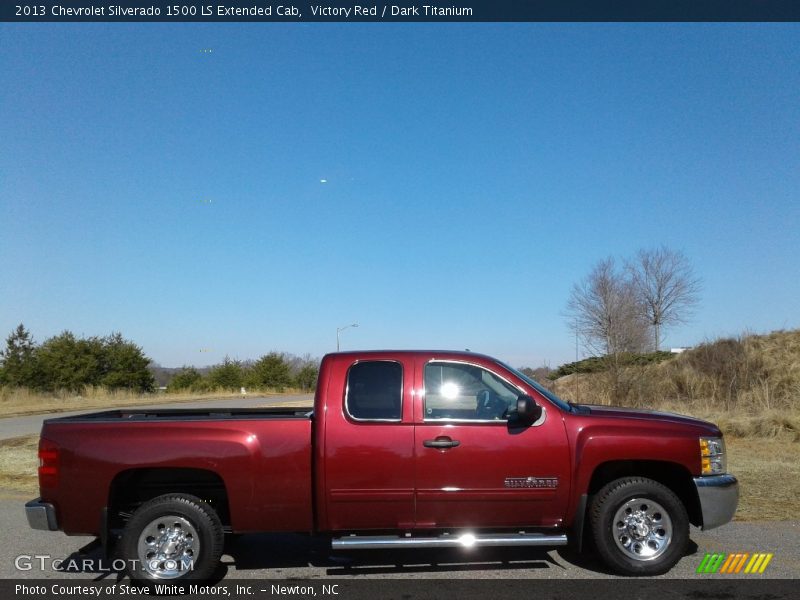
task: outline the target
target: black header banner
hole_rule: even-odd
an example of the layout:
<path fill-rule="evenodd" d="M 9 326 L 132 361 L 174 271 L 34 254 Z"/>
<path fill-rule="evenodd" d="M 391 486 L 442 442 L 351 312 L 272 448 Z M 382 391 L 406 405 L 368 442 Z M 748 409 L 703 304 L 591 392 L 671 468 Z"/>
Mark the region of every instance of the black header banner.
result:
<path fill-rule="evenodd" d="M 436 2 L 432 0 L 408 1 L 401 0 L 390 3 L 378 3 L 368 0 L 360 2 L 292 1 L 273 2 L 268 0 L 174 0 L 170 1 L 148 0 L 50 0 L 44 1 L 0 0 L 0 21 L 9 22 L 592 22 L 763 22 L 800 21 L 800 1 L 796 0 L 484 0 Z"/>

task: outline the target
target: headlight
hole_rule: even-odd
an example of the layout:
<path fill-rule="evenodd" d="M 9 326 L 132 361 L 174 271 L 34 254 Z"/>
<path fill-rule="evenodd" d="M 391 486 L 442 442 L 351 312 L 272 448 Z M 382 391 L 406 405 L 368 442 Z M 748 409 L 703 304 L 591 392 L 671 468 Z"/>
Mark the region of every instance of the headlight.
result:
<path fill-rule="evenodd" d="M 701 437 L 699 439 L 701 458 L 701 475 L 713 475 L 726 473 L 727 468 L 724 438 L 709 438 Z"/>

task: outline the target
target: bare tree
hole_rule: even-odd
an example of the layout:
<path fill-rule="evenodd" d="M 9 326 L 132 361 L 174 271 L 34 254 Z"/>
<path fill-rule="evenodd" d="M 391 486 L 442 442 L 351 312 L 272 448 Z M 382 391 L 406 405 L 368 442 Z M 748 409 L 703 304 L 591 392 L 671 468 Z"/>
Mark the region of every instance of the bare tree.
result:
<path fill-rule="evenodd" d="M 629 278 L 617 269 L 614 259 L 610 257 L 595 265 L 589 274 L 580 282 L 573 286 L 565 315 L 570 326 L 581 338 L 586 348 L 593 352 L 609 356 L 616 356 L 620 353 L 641 351 L 646 343 L 648 325 L 639 306 L 636 290 Z"/>
<path fill-rule="evenodd" d="M 635 260 L 626 264 L 627 272 L 646 320 L 653 329 L 654 350 L 659 351 L 663 327 L 686 322 L 699 298 L 700 282 L 694 275 L 690 263 L 683 253 L 671 250 L 663 246 L 657 249 L 639 251 Z"/>

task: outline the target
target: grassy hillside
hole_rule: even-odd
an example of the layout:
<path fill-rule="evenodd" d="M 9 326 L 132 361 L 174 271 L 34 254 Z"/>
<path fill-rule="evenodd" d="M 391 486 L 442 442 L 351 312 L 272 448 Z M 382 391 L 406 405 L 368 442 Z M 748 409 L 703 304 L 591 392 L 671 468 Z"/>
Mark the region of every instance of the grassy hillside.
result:
<path fill-rule="evenodd" d="M 563 399 L 584 403 L 607 404 L 674 411 L 709 419 L 718 423 L 727 434 L 735 436 L 782 437 L 800 442 L 800 330 L 775 332 L 767 335 L 749 335 L 706 343 L 662 362 L 621 368 L 586 374 L 574 374 L 559 378 L 553 384 L 554 389 Z"/>

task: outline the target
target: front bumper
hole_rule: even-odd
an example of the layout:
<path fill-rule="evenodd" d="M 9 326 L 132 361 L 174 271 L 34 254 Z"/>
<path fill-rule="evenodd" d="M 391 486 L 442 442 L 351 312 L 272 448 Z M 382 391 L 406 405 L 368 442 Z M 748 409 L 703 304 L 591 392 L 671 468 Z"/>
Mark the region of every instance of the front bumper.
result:
<path fill-rule="evenodd" d="M 706 530 L 718 527 L 732 520 L 736 510 L 739 496 L 739 488 L 738 481 L 735 476 L 728 474 L 711 476 L 695 477 L 694 481 L 700 502 L 702 517 L 702 529 Z"/>
<path fill-rule="evenodd" d="M 26 503 L 25 507 L 27 519 L 30 527 L 34 529 L 53 531 L 59 530 L 58 525 L 55 508 L 52 504 L 41 501 L 41 498 L 37 498 Z"/>

